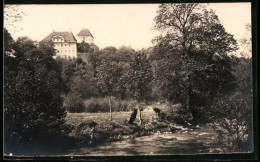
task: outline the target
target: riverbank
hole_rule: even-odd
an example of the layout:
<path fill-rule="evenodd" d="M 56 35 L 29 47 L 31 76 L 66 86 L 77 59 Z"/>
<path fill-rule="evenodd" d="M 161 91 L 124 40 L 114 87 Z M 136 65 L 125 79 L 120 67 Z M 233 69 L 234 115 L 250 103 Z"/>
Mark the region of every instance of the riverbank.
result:
<path fill-rule="evenodd" d="M 132 139 L 132 138 L 150 135 L 159 132 L 174 132 L 181 129 L 180 127 L 170 122 L 163 120 L 159 120 L 156 116 L 156 114 L 150 111 L 145 111 L 142 113 L 143 121 L 142 125 L 139 124 L 139 119 L 137 118 L 133 124 L 129 124 L 128 122 L 131 112 L 114 112 L 112 122 L 109 118 L 109 113 L 67 113 L 66 124 L 69 131 L 68 136 L 72 137 L 76 138 L 85 143 L 94 144 L 98 144 L 102 143 L 128 139 Z"/>
<path fill-rule="evenodd" d="M 67 155 L 72 156 L 82 155 L 85 156 L 127 156 L 160 155 L 188 155 L 213 153 L 216 147 L 220 147 L 215 141 L 215 133 L 209 123 L 199 127 L 191 128 L 185 128 L 181 127 L 176 131 L 172 133 L 168 132 L 161 133 L 157 132 L 151 135 L 147 136 L 138 137 L 131 139 L 122 140 L 114 142 L 106 142 L 101 145 L 81 145 L 77 147 L 68 150 Z"/>
<path fill-rule="evenodd" d="M 172 133 L 178 130 L 183 129 L 181 127 L 169 122 L 157 119 L 155 112 L 145 109 L 142 114 L 143 122 L 142 126 L 139 123 L 139 118 L 136 119 L 133 124 L 129 124 L 128 121 L 132 112 L 113 112 L 113 119 L 114 120 L 110 121 L 110 113 L 68 113 L 66 118 L 66 122 L 63 130 L 62 135 L 48 138 L 44 139 L 40 139 L 31 143 L 22 143 L 18 141 L 9 141 L 12 142 L 4 145 L 6 146 L 10 146 L 5 148 L 5 153 L 15 155 L 39 156 L 40 155 L 61 155 L 66 154 L 67 150 L 74 148 L 100 146 L 106 143 L 125 140 L 132 139 L 143 136 L 148 136 L 157 133 L 161 133 L 165 132 Z"/>

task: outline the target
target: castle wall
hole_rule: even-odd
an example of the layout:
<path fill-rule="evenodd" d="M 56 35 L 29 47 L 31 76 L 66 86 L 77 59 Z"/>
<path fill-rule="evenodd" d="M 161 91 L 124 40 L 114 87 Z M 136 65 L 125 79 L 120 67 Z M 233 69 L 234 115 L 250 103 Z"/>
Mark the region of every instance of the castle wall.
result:
<path fill-rule="evenodd" d="M 77 43 L 82 43 L 80 42 L 85 41 L 87 43 L 92 44 L 94 39 L 92 36 L 77 36 Z"/>
<path fill-rule="evenodd" d="M 56 55 L 57 56 L 63 57 L 64 58 L 68 57 L 75 58 L 77 57 L 77 48 L 76 43 L 60 42 L 54 42 L 54 48 L 57 50 Z"/>

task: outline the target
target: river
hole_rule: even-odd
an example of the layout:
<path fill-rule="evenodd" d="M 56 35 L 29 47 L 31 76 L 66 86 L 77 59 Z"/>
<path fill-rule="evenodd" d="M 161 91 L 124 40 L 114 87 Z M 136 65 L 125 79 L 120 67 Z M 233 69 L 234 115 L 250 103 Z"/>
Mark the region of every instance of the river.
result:
<path fill-rule="evenodd" d="M 172 133 L 168 132 L 164 133 L 157 133 L 153 135 L 149 136 L 138 137 L 133 139 L 124 140 L 124 141 L 111 142 L 103 144 L 98 146 L 75 148 L 69 150 L 68 155 L 72 156 L 76 155 L 91 156 L 127 156 L 150 155 L 172 155 L 209 153 L 210 149 L 216 146 L 214 139 L 216 136 L 212 129 L 209 125 L 205 125 L 191 129 L 183 128 L 179 131 Z"/>

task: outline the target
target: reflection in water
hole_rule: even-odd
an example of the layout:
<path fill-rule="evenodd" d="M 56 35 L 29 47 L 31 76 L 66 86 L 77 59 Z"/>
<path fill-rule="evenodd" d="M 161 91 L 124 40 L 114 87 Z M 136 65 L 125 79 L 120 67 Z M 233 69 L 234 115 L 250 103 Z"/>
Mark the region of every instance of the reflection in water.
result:
<path fill-rule="evenodd" d="M 215 133 L 208 129 L 201 130 L 203 129 L 197 129 L 195 130 L 184 130 L 174 133 L 160 134 L 156 134 L 149 136 L 138 137 L 138 138 L 121 141 L 108 143 L 101 145 L 103 146 L 88 147 L 84 147 L 77 149 L 73 149 L 69 151 L 69 155 L 87 155 L 100 156 L 104 155 L 107 156 L 142 155 L 164 155 L 183 154 L 206 153 L 208 153 L 210 148 L 214 147 L 214 139 Z"/>

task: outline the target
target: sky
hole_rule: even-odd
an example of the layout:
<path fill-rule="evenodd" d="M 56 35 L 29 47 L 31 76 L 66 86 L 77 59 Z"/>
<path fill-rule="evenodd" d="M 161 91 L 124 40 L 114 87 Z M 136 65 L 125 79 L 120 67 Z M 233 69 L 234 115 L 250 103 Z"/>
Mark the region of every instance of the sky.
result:
<path fill-rule="evenodd" d="M 53 30 L 58 31 L 72 31 L 75 37 L 79 33 L 81 29 L 89 29 L 94 37 L 94 43 L 101 48 L 108 46 L 114 46 L 118 48 L 123 45 L 126 46 L 130 46 L 135 49 L 139 49 L 152 46 L 151 40 L 160 33 L 154 30 L 154 22 L 153 20 L 156 14 L 159 4 L 93 4 L 89 5 L 20 5 L 18 12 L 23 12 L 27 15 L 20 21 L 13 23 L 17 28 L 21 28 L 24 30 L 19 30 L 15 32 L 10 29 L 10 32 L 15 40 L 20 36 L 27 36 L 34 40 L 40 41 L 50 34 Z M 245 26 L 246 23 L 251 23 L 251 3 L 211 3 L 206 7 L 215 11 L 227 32 L 233 34 L 236 39 L 240 39 L 246 31 Z"/>

